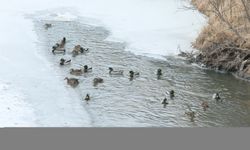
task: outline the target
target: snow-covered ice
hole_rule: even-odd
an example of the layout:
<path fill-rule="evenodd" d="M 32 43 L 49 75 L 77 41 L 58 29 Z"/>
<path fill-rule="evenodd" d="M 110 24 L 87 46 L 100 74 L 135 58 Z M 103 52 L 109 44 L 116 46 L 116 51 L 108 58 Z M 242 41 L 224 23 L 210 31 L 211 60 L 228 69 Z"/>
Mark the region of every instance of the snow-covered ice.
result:
<path fill-rule="evenodd" d="M 0 110 L 1 114 L 0 121 L 0 126 L 51 126 L 55 127 L 68 126 L 91 126 L 89 117 L 81 103 L 80 99 L 73 90 L 68 90 L 63 81 L 64 78 L 55 72 L 45 58 L 38 54 L 38 48 L 36 45 L 36 34 L 32 31 L 33 25 L 31 21 L 24 18 L 23 14 L 18 14 L 11 12 L 0 13 L 0 18 L 5 21 L 0 26 L 0 51 L 1 55 L 0 60 L 0 83 L 1 87 L 0 92 L 1 96 L 0 102 L 1 100 Z M 9 107 L 11 109 L 6 111 Z"/>

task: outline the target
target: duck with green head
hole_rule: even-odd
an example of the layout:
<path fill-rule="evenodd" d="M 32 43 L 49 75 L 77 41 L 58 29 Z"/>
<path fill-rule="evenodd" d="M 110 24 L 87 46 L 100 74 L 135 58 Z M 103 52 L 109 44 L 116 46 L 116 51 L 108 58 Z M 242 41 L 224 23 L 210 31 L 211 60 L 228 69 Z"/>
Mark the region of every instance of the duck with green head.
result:
<path fill-rule="evenodd" d="M 88 65 L 84 65 L 84 67 L 83 72 L 86 73 L 91 72 L 92 71 L 92 67 L 88 67 Z"/>

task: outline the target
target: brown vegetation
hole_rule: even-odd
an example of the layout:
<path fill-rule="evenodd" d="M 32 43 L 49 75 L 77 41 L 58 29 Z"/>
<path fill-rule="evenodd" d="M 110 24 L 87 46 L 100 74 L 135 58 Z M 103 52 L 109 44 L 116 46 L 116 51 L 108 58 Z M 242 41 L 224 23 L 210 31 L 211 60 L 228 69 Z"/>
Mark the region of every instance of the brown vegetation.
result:
<path fill-rule="evenodd" d="M 191 3 L 202 13 L 207 17 L 208 21 L 208 25 L 205 27 L 203 29 L 196 40 L 193 44 L 193 47 L 201 51 L 201 53 L 197 59 L 209 67 L 215 68 L 220 70 L 224 70 L 232 72 L 236 72 L 242 77 L 249 76 L 244 72 L 250 72 L 250 63 L 246 63 L 246 60 L 250 60 L 250 0 L 191 0 Z M 245 70 L 249 67 L 249 71 Z M 244 70 L 240 70 L 241 67 Z M 244 65 L 244 67 L 240 66 Z M 245 64 L 242 63 L 245 62 Z"/>

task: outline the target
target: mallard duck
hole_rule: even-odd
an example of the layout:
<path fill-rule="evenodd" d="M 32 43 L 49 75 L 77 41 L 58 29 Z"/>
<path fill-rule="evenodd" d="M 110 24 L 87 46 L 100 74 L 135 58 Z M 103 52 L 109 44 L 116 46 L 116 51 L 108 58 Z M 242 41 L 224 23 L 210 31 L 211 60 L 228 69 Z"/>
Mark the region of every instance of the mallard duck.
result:
<path fill-rule="evenodd" d="M 213 95 L 213 99 L 215 99 L 217 101 L 221 100 L 221 98 L 219 94 L 220 93 L 216 93 Z"/>
<path fill-rule="evenodd" d="M 92 67 L 89 68 L 88 65 L 84 65 L 83 73 L 84 71 L 84 73 L 91 72 L 92 71 Z"/>
<path fill-rule="evenodd" d="M 129 71 L 129 74 L 130 78 L 134 78 L 139 76 L 141 74 L 139 72 Z"/>
<path fill-rule="evenodd" d="M 164 98 L 162 102 L 164 108 L 166 108 L 166 105 L 170 104 L 167 102 L 167 98 Z"/>
<path fill-rule="evenodd" d="M 203 101 L 201 105 L 202 106 L 204 111 L 208 110 L 206 109 L 209 108 L 208 102 L 207 101 Z"/>
<path fill-rule="evenodd" d="M 193 111 L 188 111 L 184 113 L 189 117 L 190 117 L 191 122 L 193 122 L 195 117 L 195 114 L 197 114 Z"/>
<path fill-rule="evenodd" d="M 79 82 L 79 80 L 75 78 L 70 78 L 66 77 L 65 80 L 67 80 L 67 84 L 73 87 L 74 87 L 78 86 Z"/>
<path fill-rule="evenodd" d="M 172 90 L 168 93 L 170 94 L 170 98 L 176 97 L 175 96 L 175 92 L 176 91 Z"/>
<path fill-rule="evenodd" d="M 123 75 L 124 71 L 122 70 L 115 70 L 111 67 L 109 67 L 109 74 L 112 75 Z"/>
<path fill-rule="evenodd" d="M 83 70 L 81 69 L 70 69 L 70 74 L 77 76 L 79 76 L 83 74 Z"/>
<path fill-rule="evenodd" d="M 189 117 L 190 117 L 191 122 L 193 122 L 195 117 L 195 115 L 196 113 L 192 110 L 190 106 L 188 104 L 188 107 L 189 111 L 186 111 L 185 114 Z"/>
<path fill-rule="evenodd" d="M 66 38 L 64 37 L 60 43 L 56 43 L 53 47 L 52 45 L 52 53 L 56 53 L 54 52 L 61 53 L 65 53 L 66 51 L 64 47 L 66 42 Z"/>
<path fill-rule="evenodd" d="M 61 66 L 66 65 L 71 63 L 71 60 L 66 60 L 62 58 L 60 60 L 60 64 Z"/>
<path fill-rule="evenodd" d="M 52 24 L 48 23 L 44 24 L 45 29 L 47 30 L 47 29 L 52 27 Z"/>
<path fill-rule="evenodd" d="M 96 86 L 100 83 L 103 83 L 105 81 L 101 78 L 94 78 L 93 81 L 93 85 Z"/>
<path fill-rule="evenodd" d="M 162 75 L 162 71 L 163 70 L 159 69 L 157 71 L 157 76 L 161 76 Z"/>
<path fill-rule="evenodd" d="M 162 70 L 160 69 L 158 69 L 157 72 L 157 79 L 159 80 L 161 78 L 162 74 Z"/>
<path fill-rule="evenodd" d="M 76 45 L 73 50 L 72 52 L 73 56 L 75 56 L 88 51 L 89 49 L 88 48 L 86 49 L 80 46 L 81 45 Z"/>
<path fill-rule="evenodd" d="M 90 98 L 89 94 L 87 94 L 84 100 L 88 102 L 90 99 Z"/>
<path fill-rule="evenodd" d="M 186 115 L 190 117 L 195 118 L 195 112 L 193 111 L 188 111 L 184 113 L 186 114 Z"/>

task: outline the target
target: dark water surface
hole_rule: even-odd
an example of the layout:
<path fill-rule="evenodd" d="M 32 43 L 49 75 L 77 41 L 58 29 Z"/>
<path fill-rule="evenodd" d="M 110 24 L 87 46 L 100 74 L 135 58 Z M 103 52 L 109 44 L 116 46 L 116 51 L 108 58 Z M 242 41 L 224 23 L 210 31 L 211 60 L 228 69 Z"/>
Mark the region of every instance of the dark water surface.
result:
<path fill-rule="evenodd" d="M 111 34 L 106 28 L 84 24 L 77 21 L 49 21 L 54 25 L 46 31 L 43 25 L 48 22 L 42 20 L 35 20 L 35 29 L 38 35 L 39 41 L 38 45 L 43 47 L 41 54 L 46 56 L 56 70 L 60 72 L 63 83 L 64 76 L 73 77 L 69 75 L 69 68 L 79 68 L 83 65 L 88 65 L 93 67 L 93 72 L 79 77 L 80 81 L 80 86 L 74 89 L 83 98 L 88 92 L 92 98 L 88 105 L 81 99 L 83 106 L 90 114 L 93 126 L 118 127 L 178 127 L 209 127 L 213 126 L 234 127 L 250 126 L 250 83 L 236 79 L 231 74 L 224 74 L 202 69 L 196 66 L 188 64 L 183 60 L 172 56 L 166 57 L 166 60 L 159 60 L 143 56 L 137 56 L 132 53 L 125 51 L 126 43 L 115 42 L 104 40 Z M 53 55 L 50 48 L 63 37 L 67 37 L 66 54 Z M 73 47 L 78 44 L 90 49 L 88 53 L 72 58 L 71 53 Z M 108 66 L 126 71 L 124 76 L 110 76 L 108 72 Z M 60 67 L 58 62 L 61 57 L 72 59 L 72 65 Z M 196 117 L 193 123 L 185 114 L 188 109 L 189 105 L 196 113 Z M 137 71 L 141 73 L 140 77 L 130 81 L 128 75 L 129 70 Z M 220 90 L 223 102 L 217 102 L 212 99 L 212 94 Z M 96 77 L 103 77 L 104 83 L 93 88 L 92 81 Z M 156 71 L 159 67 L 163 70 L 163 78 L 157 81 Z M 210 107 L 205 113 L 201 106 L 202 101 L 208 101 Z M 172 89 L 176 91 L 176 96 L 172 101 L 166 93 Z M 166 95 L 170 104 L 164 109 L 161 102 Z M 70 89 L 65 82 L 65 86 Z"/>

